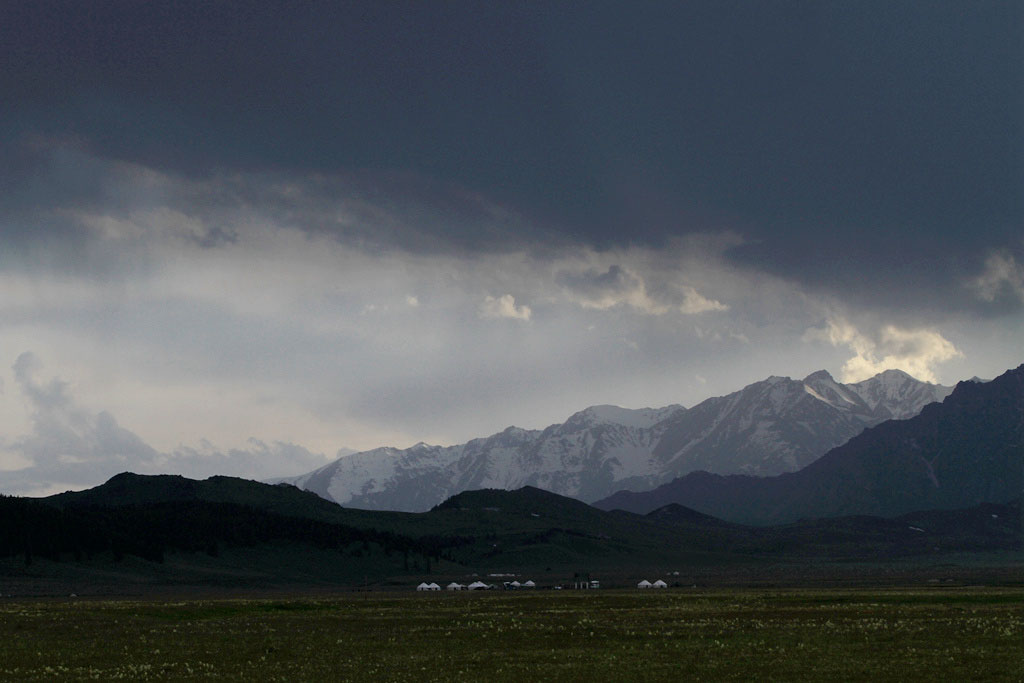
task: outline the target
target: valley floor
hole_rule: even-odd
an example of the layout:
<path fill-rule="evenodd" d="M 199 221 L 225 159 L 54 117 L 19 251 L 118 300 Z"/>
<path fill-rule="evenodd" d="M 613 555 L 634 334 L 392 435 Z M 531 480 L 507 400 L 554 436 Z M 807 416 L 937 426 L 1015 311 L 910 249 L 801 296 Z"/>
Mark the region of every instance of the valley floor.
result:
<path fill-rule="evenodd" d="M 332 596 L 202 600 L 0 599 L 0 680 L 160 679 L 408 681 L 635 680 L 959 680 L 1018 681 L 1024 679 L 1024 587 L 937 587 L 881 589 L 700 589 L 503 592 L 477 593 L 354 593 Z"/>

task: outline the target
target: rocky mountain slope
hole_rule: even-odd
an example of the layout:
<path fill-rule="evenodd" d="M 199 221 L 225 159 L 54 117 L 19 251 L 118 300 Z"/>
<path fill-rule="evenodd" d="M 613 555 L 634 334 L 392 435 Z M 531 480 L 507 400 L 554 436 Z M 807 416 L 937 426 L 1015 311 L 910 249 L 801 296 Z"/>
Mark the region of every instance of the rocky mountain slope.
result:
<path fill-rule="evenodd" d="M 623 491 L 594 504 L 598 507 L 644 513 L 674 502 L 726 520 L 751 524 L 778 524 L 802 519 L 858 514 L 892 516 L 923 509 L 954 509 L 985 503 L 1004 503 L 1021 495 L 1024 472 L 1024 365 L 989 382 L 961 382 L 941 404 L 927 405 L 918 416 L 902 421 L 889 421 L 869 429 L 799 471 L 767 478 L 694 472 L 648 492 Z"/>
<path fill-rule="evenodd" d="M 590 502 L 622 489 L 648 490 L 695 470 L 768 476 L 797 470 L 869 427 L 891 418 L 904 418 L 918 413 L 925 404 L 942 400 L 952 388 L 921 382 L 900 371 L 890 370 L 860 383 L 843 385 L 821 370 L 800 381 L 774 376 L 723 397 L 709 399 L 688 410 L 677 404 L 658 409 L 629 410 L 613 406 L 593 406 L 541 431 L 512 427 L 492 436 L 449 447 L 418 444 L 408 449 L 381 448 L 349 455 L 305 475 L 275 481 L 290 483 L 348 507 L 383 510 L 422 511 L 461 491 L 485 488 L 506 489 L 533 486 Z"/>

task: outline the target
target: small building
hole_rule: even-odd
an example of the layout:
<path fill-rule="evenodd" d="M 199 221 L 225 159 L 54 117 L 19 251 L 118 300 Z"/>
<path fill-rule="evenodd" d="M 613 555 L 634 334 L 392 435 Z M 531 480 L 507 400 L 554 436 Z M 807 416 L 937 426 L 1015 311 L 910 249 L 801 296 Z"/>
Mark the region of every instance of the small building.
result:
<path fill-rule="evenodd" d="M 451 591 L 460 591 L 465 589 L 464 585 L 456 582 L 452 582 L 446 586 L 446 590 Z"/>
<path fill-rule="evenodd" d="M 640 589 L 647 589 L 652 587 L 652 586 L 651 582 L 650 582 L 645 579 L 641 581 L 637 584 L 637 588 Z"/>
<path fill-rule="evenodd" d="M 430 590 L 429 586 L 430 585 L 424 582 L 421 582 L 416 588 L 417 591 L 426 591 Z"/>
<path fill-rule="evenodd" d="M 527 580 L 521 584 L 521 588 L 524 589 L 532 589 L 536 587 L 536 586 L 535 582 L 531 580 Z"/>
<path fill-rule="evenodd" d="M 654 588 L 667 588 L 667 583 L 660 579 L 658 579 L 650 585 Z"/>
<path fill-rule="evenodd" d="M 488 585 L 483 582 L 478 580 L 478 581 L 473 582 L 466 588 L 469 590 L 487 590 L 489 589 Z"/>
<path fill-rule="evenodd" d="M 427 585 L 427 589 L 431 591 L 440 591 L 441 587 L 437 583 L 431 582 L 431 583 Z"/>

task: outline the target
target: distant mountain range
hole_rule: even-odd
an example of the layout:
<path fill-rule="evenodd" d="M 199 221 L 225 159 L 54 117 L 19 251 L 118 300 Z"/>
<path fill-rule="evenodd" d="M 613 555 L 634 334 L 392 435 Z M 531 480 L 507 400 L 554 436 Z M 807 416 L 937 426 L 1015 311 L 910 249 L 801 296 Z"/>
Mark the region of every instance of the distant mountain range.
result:
<path fill-rule="evenodd" d="M 648 490 L 694 471 L 767 476 L 798 470 L 867 428 L 890 419 L 905 419 L 917 414 L 925 405 L 944 399 L 953 388 L 918 381 L 899 370 L 890 370 L 857 384 L 839 384 L 824 370 L 800 380 L 774 376 L 726 396 L 708 399 L 688 410 L 677 404 L 658 409 L 631 410 L 607 405 L 590 407 L 545 430 L 527 430 L 511 427 L 498 434 L 449 447 L 418 444 L 408 449 L 381 448 L 345 456 L 304 476 L 279 479 L 349 507 L 379 510 L 423 511 L 462 491 L 487 488 L 512 490 L 528 485 L 591 502 L 623 489 Z"/>
<path fill-rule="evenodd" d="M 984 502 L 1000 503 L 1019 497 L 1024 486 L 1024 364 L 989 382 L 961 382 L 941 404 L 926 405 L 919 415 L 903 421 L 889 421 L 870 428 L 799 471 L 768 478 L 695 472 L 644 493 L 623 491 L 595 503 L 596 507 L 646 513 L 670 504 L 679 504 L 727 520 L 750 524 L 779 524 L 801 519 L 857 515 L 895 516 L 916 510 L 964 508 Z"/>

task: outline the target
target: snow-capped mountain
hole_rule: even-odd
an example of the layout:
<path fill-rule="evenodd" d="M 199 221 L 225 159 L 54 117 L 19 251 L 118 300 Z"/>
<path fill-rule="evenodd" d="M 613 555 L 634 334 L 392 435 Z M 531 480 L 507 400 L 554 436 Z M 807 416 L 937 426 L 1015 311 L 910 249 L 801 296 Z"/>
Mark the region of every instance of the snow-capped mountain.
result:
<path fill-rule="evenodd" d="M 1020 497 L 1022 482 L 1021 462 L 1024 455 L 1024 364 L 988 382 L 962 381 L 942 403 L 929 405 L 910 419 L 887 421 L 866 430 L 794 474 L 772 477 L 723 476 L 695 471 L 654 489 L 641 492 L 621 491 L 593 505 L 603 510 L 619 509 L 644 514 L 673 503 L 731 522 L 762 525 L 783 524 L 803 519 L 856 515 L 895 516 L 918 510 L 951 510 L 991 502 L 1004 503 Z M 966 528 L 961 531 L 969 536 L 975 532 Z"/>
<path fill-rule="evenodd" d="M 720 474 L 742 474 L 769 476 L 798 470 L 865 429 L 888 419 L 904 419 L 916 415 L 926 404 L 943 400 L 953 388 L 921 382 L 899 370 L 890 370 L 858 383 L 845 385 L 837 382 L 825 371 L 818 371 L 801 380 L 773 376 L 727 396 L 708 399 L 682 415 L 664 434 L 653 454 L 659 463 L 658 476 L 670 475 L 668 479 L 699 470 Z M 627 490 L 645 490 L 651 488 L 651 476 L 637 481 L 625 482 Z"/>
<path fill-rule="evenodd" d="M 541 431 L 511 427 L 497 434 L 450 447 L 419 444 L 407 449 L 381 448 L 345 456 L 309 474 L 277 481 L 290 483 L 344 505 L 358 508 L 422 511 L 461 491 L 485 488 L 513 489 L 529 485 L 592 502 L 621 489 L 648 490 L 694 470 L 767 476 L 797 470 L 869 427 L 889 419 L 915 416 L 925 404 L 943 400 L 952 388 L 920 382 L 902 372 L 891 370 L 859 383 L 843 385 L 822 370 L 800 380 L 774 376 L 726 396 L 709 399 L 688 410 L 679 405 L 634 410 L 605 405 L 593 406 Z"/>

